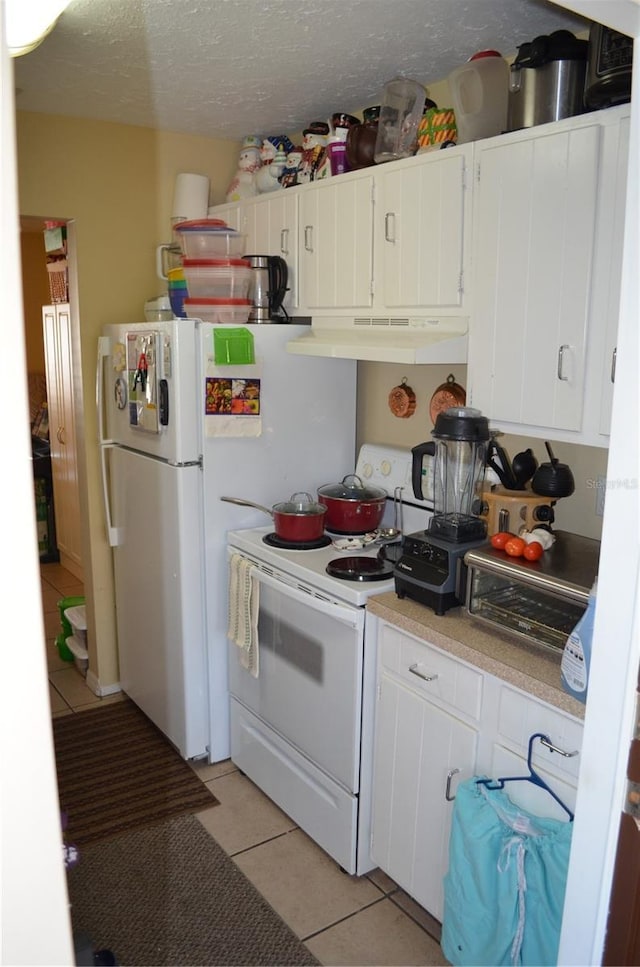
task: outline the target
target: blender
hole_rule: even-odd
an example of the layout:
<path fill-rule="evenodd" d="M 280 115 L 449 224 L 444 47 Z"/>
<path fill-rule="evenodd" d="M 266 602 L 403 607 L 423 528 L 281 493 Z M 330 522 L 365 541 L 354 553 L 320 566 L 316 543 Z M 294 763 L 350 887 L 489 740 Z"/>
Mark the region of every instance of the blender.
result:
<path fill-rule="evenodd" d="M 487 543 L 487 523 L 478 516 L 482 509 L 481 494 L 490 435 L 488 421 L 479 410 L 468 407 L 452 407 L 438 414 L 432 434 L 433 440 L 412 448 L 412 485 L 416 498 L 424 499 L 422 490 L 423 460 L 425 455 L 434 457 L 433 477 L 434 511 L 427 530 L 405 536 L 402 553 L 394 569 L 395 590 L 399 598 L 410 597 L 429 606 L 439 615 L 463 602 L 466 570 L 463 559 L 468 549 Z"/>

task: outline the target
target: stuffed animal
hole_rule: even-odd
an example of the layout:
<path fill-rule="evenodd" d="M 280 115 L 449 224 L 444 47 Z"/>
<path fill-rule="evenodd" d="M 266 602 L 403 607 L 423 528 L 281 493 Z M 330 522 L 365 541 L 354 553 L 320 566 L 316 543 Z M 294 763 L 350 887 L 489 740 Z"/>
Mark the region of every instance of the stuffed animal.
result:
<path fill-rule="evenodd" d="M 256 175 L 262 164 L 260 154 L 260 138 L 249 135 L 244 141 L 240 153 L 237 172 L 227 190 L 226 201 L 231 202 L 255 196 L 258 192 L 256 181 Z"/>

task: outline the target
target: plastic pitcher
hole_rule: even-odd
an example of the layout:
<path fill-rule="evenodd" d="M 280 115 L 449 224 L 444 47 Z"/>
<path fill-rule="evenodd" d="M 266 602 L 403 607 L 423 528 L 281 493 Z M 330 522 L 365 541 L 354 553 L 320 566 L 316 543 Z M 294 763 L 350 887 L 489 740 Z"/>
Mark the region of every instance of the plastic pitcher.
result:
<path fill-rule="evenodd" d="M 509 68 L 507 62 L 497 51 L 488 50 L 476 53 L 468 62 L 455 69 L 449 76 L 448 80 L 458 133 L 458 143 L 463 143 L 500 134 L 507 129 L 507 117 L 509 86 Z"/>
<path fill-rule="evenodd" d="M 407 78 L 395 78 L 385 85 L 378 126 L 374 156 L 376 164 L 412 156 L 416 151 L 418 126 L 423 113 L 427 92 L 424 86 L 417 81 Z"/>

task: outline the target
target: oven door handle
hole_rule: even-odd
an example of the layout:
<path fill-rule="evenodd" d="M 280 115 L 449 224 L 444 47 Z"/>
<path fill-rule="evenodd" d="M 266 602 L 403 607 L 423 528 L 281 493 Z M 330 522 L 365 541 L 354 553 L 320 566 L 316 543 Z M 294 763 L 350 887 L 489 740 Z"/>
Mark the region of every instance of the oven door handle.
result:
<path fill-rule="evenodd" d="M 344 606 L 336 602 L 326 601 L 276 578 L 255 567 L 253 574 L 266 586 L 334 619 L 339 621 L 348 626 L 361 630 L 364 626 L 364 608 Z"/>

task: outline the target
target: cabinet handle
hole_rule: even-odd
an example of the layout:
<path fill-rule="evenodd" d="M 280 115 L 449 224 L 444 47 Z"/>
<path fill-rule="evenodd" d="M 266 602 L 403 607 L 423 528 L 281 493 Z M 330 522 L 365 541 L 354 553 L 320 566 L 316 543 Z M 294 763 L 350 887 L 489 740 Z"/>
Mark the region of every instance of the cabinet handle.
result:
<path fill-rule="evenodd" d="M 545 735 L 540 737 L 541 744 L 548 748 L 551 752 L 555 752 L 565 757 L 574 757 L 579 754 L 578 750 L 571 752 L 566 751 L 557 747 L 553 745 L 549 739 Z"/>
<path fill-rule="evenodd" d="M 306 251 L 313 252 L 312 237 L 313 226 L 307 225 L 304 230 L 304 245 Z"/>
<path fill-rule="evenodd" d="M 564 352 L 570 348 L 569 344 L 564 344 L 560 346 L 558 351 L 557 368 L 557 378 L 562 381 L 568 381 L 569 377 L 563 375 L 563 362 Z"/>
<path fill-rule="evenodd" d="M 438 678 L 438 674 L 428 675 L 424 674 L 418 670 L 419 667 L 417 663 L 409 666 L 409 671 L 413 674 L 425 681 L 430 682 L 435 680 Z"/>
<path fill-rule="evenodd" d="M 395 243 L 396 240 L 395 235 L 395 212 L 387 212 L 385 215 L 385 240 L 391 243 Z M 393 228 L 393 232 L 389 231 L 391 226 Z"/>
<path fill-rule="evenodd" d="M 611 384 L 615 382 L 616 363 L 617 357 L 617 347 L 615 347 L 612 354 L 611 367 L 610 374 L 610 378 Z"/>
<path fill-rule="evenodd" d="M 56 435 L 58 442 L 62 444 L 63 445 L 65 445 L 64 434 L 64 427 L 60 425 L 57 429 Z"/>
<path fill-rule="evenodd" d="M 455 801 L 455 795 L 451 796 L 451 782 L 453 776 L 460 773 L 459 769 L 456 768 L 449 771 L 447 775 L 447 779 L 445 793 L 445 799 L 448 801 Z"/>
<path fill-rule="evenodd" d="M 288 247 L 288 241 L 289 229 L 281 229 L 280 236 L 280 248 L 281 254 L 285 255 L 289 254 Z"/>

